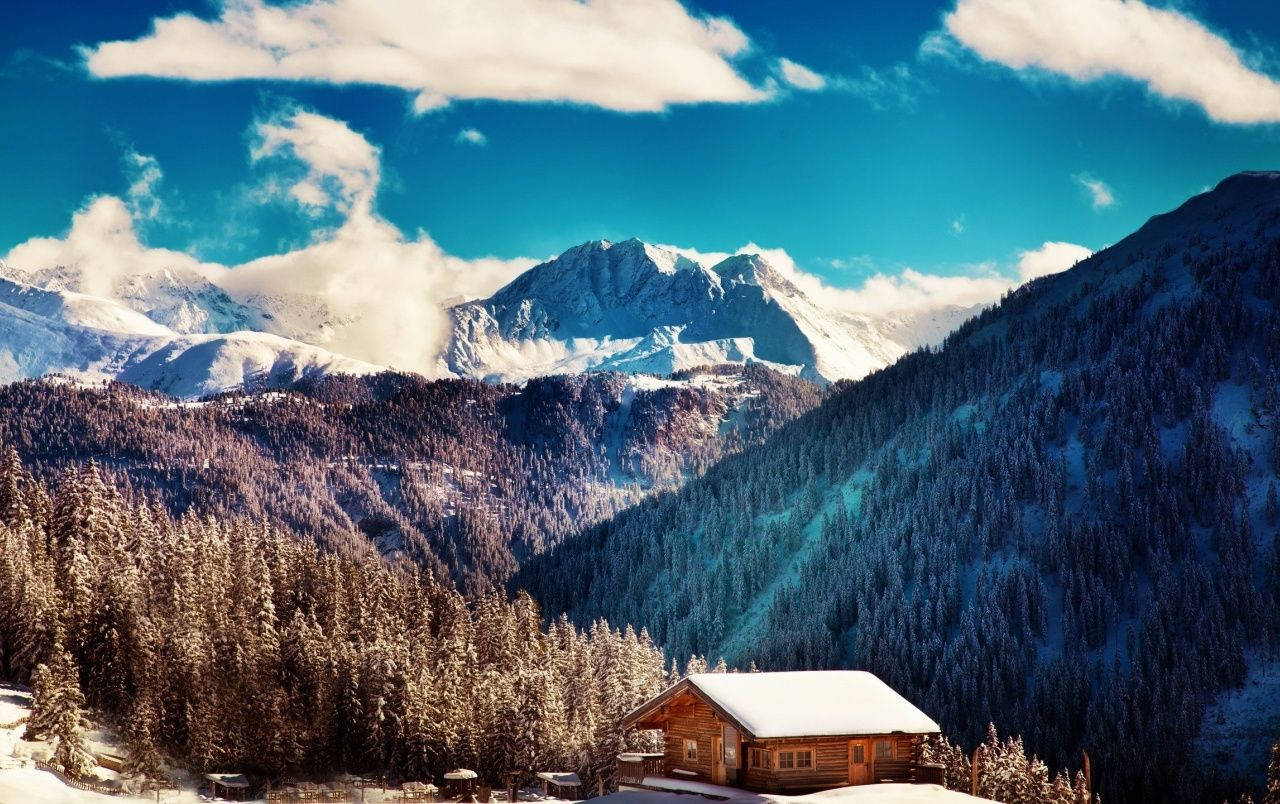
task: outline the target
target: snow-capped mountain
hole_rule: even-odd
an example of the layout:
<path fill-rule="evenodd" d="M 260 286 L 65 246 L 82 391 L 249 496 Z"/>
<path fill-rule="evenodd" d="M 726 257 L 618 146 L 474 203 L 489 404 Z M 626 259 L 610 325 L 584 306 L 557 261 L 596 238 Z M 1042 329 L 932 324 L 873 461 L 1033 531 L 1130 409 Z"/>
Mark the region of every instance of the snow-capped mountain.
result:
<path fill-rule="evenodd" d="M 438 375 L 516 381 L 538 376 L 594 371 L 666 374 L 704 365 L 758 363 L 817 382 L 862 377 L 921 345 L 935 343 L 976 310 L 958 307 L 918 314 L 859 315 L 823 306 L 760 255 L 739 254 L 710 265 L 635 239 L 622 242 L 591 241 L 527 271 L 486 300 L 460 302 L 450 308 L 442 352 L 427 351 Z M 0 376 L 10 379 L 56 372 L 120 379 L 186 396 L 264 384 L 277 385 L 317 373 L 377 371 L 375 354 L 362 361 L 327 350 L 336 330 L 358 333 L 374 322 L 360 320 L 377 309 L 339 316 L 323 291 L 301 288 L 264 294 L 239 285 L 231 274 L 180 264 L 158 270 L 102 274 L 74 265 L 20 266 L 0 264 L 0 317 L 12 322 L 0 332 Z M 427 322 L 404 321 L 405 326 L 427 327 Z"/>
<path fill-rule="evenodd" d="M 0 277 L 0 382 L 63 373 L 87 380 L 116 379 L 178 396 L 193 397 L 242 388 L 285 387 L 305 378 L 331 373 L 368 374 L 381 368 L 328 352 L 320 348 L 265 333 L 250 331 L 184 334 L 113 300 L 64 290 L 47 290 Z"/>
<path fill-rule="evenodd" d="M 858 378 L 883 367 L 922 343 L 921 335 L 944 334 L 974 311 L 959 308 L 934 315 L 950 322 L 923 326 L 910 316 L 880 318 L 831 310 L 814 301 L 760 255 L 740 254 L 708 266 L 673 251 L 632 239 L 622 242 L 590 241 L 528 271 L 487 299 L 460 304 L 450 308 L 455 330 L 442 358 L 445 369 L 456 375 L 511 380 L 546 374 L 606 370 L 664 373 L 712 363 L 761 363 L 817 381 Z"/>
<path fill-rule="evenodd" d="M 193 268 L 176 264 L 161 270 L 106 278 L 89 275 L 79 266 L 52 266 L 29 270 L 21 266 L 0 265 L 0 273 L 25 284 L 49 290 L 94 295 L 113 300 L 120 305 L 164 326 L 173 332 L 184 334 L 211 334 L 263 329 L 261 312 L 237 301 L 222 288 Z"/>

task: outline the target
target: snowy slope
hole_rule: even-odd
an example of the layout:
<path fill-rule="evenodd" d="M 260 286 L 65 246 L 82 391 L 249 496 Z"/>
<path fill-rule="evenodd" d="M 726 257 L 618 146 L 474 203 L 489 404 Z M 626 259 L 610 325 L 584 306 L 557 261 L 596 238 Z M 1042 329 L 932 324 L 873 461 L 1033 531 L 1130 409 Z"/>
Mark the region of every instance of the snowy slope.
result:
<path fill-rule="evenodd" d="M 110 300 L 67 291 L 46 290 L 0 278 L 0 381 L 11 381 L 56 373 L 92 380 L 117 379 L 179 396 L 197 396 L 242 388 L 285 387 L 301 379 L 329 373 L 368 374 L 381 368 L 331 353 L 317 347 L 259 332 L 183 335 L 127 307 Z"/>
<path fill-rule="evenodd" d="M 179 333 L 186 334 L 211 334 L 261 328 L 262 316 L 257 310 L 234 301 L 229 294 L 195 269 L 180 265 L 154 271 L 130 274 L 126 273 L 110 278 L 89 275 L 79 266 L 52 266 L 29 270 L 23 267 L 0 263 L 0 274 L 21 283 L 53 291 L 65 291 L 109 299 L 121 306 Z"/>
<path fill-rule="evenodd" d="M 921 328 L 904 319 L 857 316 L 828 309 L 809 297 L 759 255 L 736 255 L 709 267 L 674 252 L 633 239 L 624 242 L 590 241 L 529 270 L 488 299 L 453 306 L 454 333 L 442 360 L 447 370 L 457 375 L 514 380 L 541 374 L 590 370 L 671 372 L 701 364 L 759 362 L 818 381 L 861 377 L 888 364 L 919 344 L 920 335 L 949 331 L 945 323 Z M 970 311 L 956 310 L 936 316 L 957 325 Z"/>

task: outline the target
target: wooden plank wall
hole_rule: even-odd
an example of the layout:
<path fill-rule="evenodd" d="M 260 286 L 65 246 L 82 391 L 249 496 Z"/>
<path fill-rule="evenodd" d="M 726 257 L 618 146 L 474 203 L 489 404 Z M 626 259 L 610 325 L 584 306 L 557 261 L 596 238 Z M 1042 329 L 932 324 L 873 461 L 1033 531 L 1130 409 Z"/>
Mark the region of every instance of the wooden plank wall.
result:
<path fill-rule="evenodd" d="M 776 792 L 808 791 L 842 786 L 848 783 L 848 742 L 846 738 L 825 739 L 817 738 L 811 740 L 801 739 L 760 741 L 752 744 L 773 749 L 775 767 L 769 780 L 769 786 L 763 789 Z M 777 769 L 777 750 L 792 750 L 796 748 L 811 748 L 814 752 L 814 767 L 809 769 Z"/>
<path fill-rule="evenodd" d="M 697 772 L 699 781 L 712 782 L 713 736 L 720 733 L 720 724 L 713 711 L 707 704 L 690 696 L 683 696 L 672 704 L 682 709 L 674 711 L 667 722 L 665 750 L 668 773 L 673 769 L 677 768 Z M 698 761 L 694 764 L 687 761 L 684 754 L 684 742 L 686 738 L 696 739 L 698 743 Z M 677 773 L 674 778 L 682 778 Z M 691 701 L 691 707 L 685 703 Z"/>

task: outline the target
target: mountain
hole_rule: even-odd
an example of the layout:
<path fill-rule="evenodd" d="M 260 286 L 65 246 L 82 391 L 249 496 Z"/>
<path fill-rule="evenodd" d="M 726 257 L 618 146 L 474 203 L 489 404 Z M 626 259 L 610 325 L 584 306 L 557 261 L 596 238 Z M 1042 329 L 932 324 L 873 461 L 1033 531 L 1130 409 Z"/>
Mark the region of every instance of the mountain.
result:
<path fill-rule="evenodd" d="M 229 294 L 193 268 L 177 265 L 160 270 L 106 278 L 88 273 L 79 266 L 48 266 L 31 269 L 20 266 L 0 265 L 0 273 L 24 284 L 53 291 L 63 291 L 112 300 L 122 307 L 133 311 L 179 334 L 223 334 L 240 331 L 263 329 L 261 312 L 232 299 Z"/>
<path fill-rule="evenodd" d="M 759 255 L 738 254 L 709 267 L 670 250 L 632 239 L 623 242 L 589 241 L 529 270 L 487 299 L 459 304 L 452 308 L 453 333 L 442 360 L 448 371 L 461 376 L 514 380 L 530 376 L 600 370 L 665 373 L 708 363 L 760 363 L 819 382 L 865 376 L 921 344 L 917 336 L 943 334 L 974 310 L 952 310 L 939 314 L 951 323 L 915 329 L 903 318 L 854 316 L 822 307 Z"/>
<path fill-rule="evenodd" d="M 183 334 L 114 300 L 65 290 L 47 290 L 0 277 L 0 380 L 9 381 L 60 373 L 91 381 L 113 379 L 183 397 L 197 397 L 235 389 L 286 388 L 304 379 L 331 374 L 363 375 L 379 371 L 379 367 L 338 355 L 310 345 L 261 332 L 243 331 L 220 334 Z M 192 307 L 183 316 L 200 308 Z"/>
<path fill-rule="evenodd" d="M 1093 757 L 1094 781 L 1108 801 L 1222 801 L 1253 781 L 1280 724 L 1280 539 L 1280 173 L 1235 175 L 1067 272 L 1033 281 L 953 333 L 940 350 L 915 353 L 834 393 L 822 405 L 673 493 L 650 498 L 525 564 L 512 585 L 532 591 L 547 610 L 643 626 L 672 655 L 703 654 L 768 669 L 857 667 L 874 671 L 971 747 L 991 721 L 1056 767 L 1078 761 L 1082 749 Z"/>
<path fill-rule="evenodd" d="M 45 481 L 58 481 L 64 469 L 94 461 L 122 486 L 164 503 L 171 512 L 262 519 L 281 530 L 341 552 L 379 553 L 391 560 L 407 559 L 455 579 L 466 593 L 478 594 L 502 585 L 521 562 L 578 530 L 651 494 L 673 488 L 724 457 L 754 443 L 819 402 L 824 392 L 811 383 L 755 366 L 692 370 L 668 378 L 611 373 L 531 379 L 521 387 L 455 379 L 428 381 L 415 375 L 317 376 L 294 384 L 295 390 L 228 394 L 201 401 L 186 401 L 116 383 L 91 387 L 44 379 L 0 386 L 0 444 L 12 447 Z"/>
<path fill-rule="evenodd" d="M 630 240 L 618 244 L 592 240 L 526 272 L 486 300 L 460 302 L 448 310 L 452 328 L 435 370 L 445 376 L 519 382 L 531 377 L 594 371 L 661 375 L 705 365 L 758 363 L 820 383 L 861 377 L 922 345 L 934 343 L 978 309 L 954 307 L 919 313 L 856 314 L 819 305 L 760 255 L 735 255 L 709 267 L 665 248 Z M 161 270 L 103 276 L 75 265 L 31 267 L 0 264 L 5 298 L 22 300 L 0 310 L 0 315 L 16 316 L 9 306 L 37 316 L 0 330 L 0 350 L 7 349 L 12 360 L 0 364 L 7 378 L 25 378 L 58 371 L 98 378 L 114 378 L 179 395 L 198 395 L 260 386 L 281 387 L 304 377 L 335 373 L 366 374 L 378 367 L 324 349 L 335 331 L 360 332 L 362 321 L 336 315 L 326 300 L 313 291 L 261 294 L 231 282 L 232 277 L 181 264 Z"/>

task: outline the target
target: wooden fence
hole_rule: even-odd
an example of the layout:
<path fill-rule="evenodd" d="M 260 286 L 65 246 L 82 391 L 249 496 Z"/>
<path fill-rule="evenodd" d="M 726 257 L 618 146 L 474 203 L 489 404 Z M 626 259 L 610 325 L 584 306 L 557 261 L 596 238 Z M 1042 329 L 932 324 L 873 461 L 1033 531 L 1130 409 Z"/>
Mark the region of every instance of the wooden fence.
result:
<path fill-rule="evenodd" d="M 112 796 L 119 796 L 121 791 L 117 788 L 93 782 L 78 780 L 68 776 L 59 769 L 41 760 L 35 760 L 35 766 L 39 769 L 51 773 L 67 786 L 77 789 Z"/>

